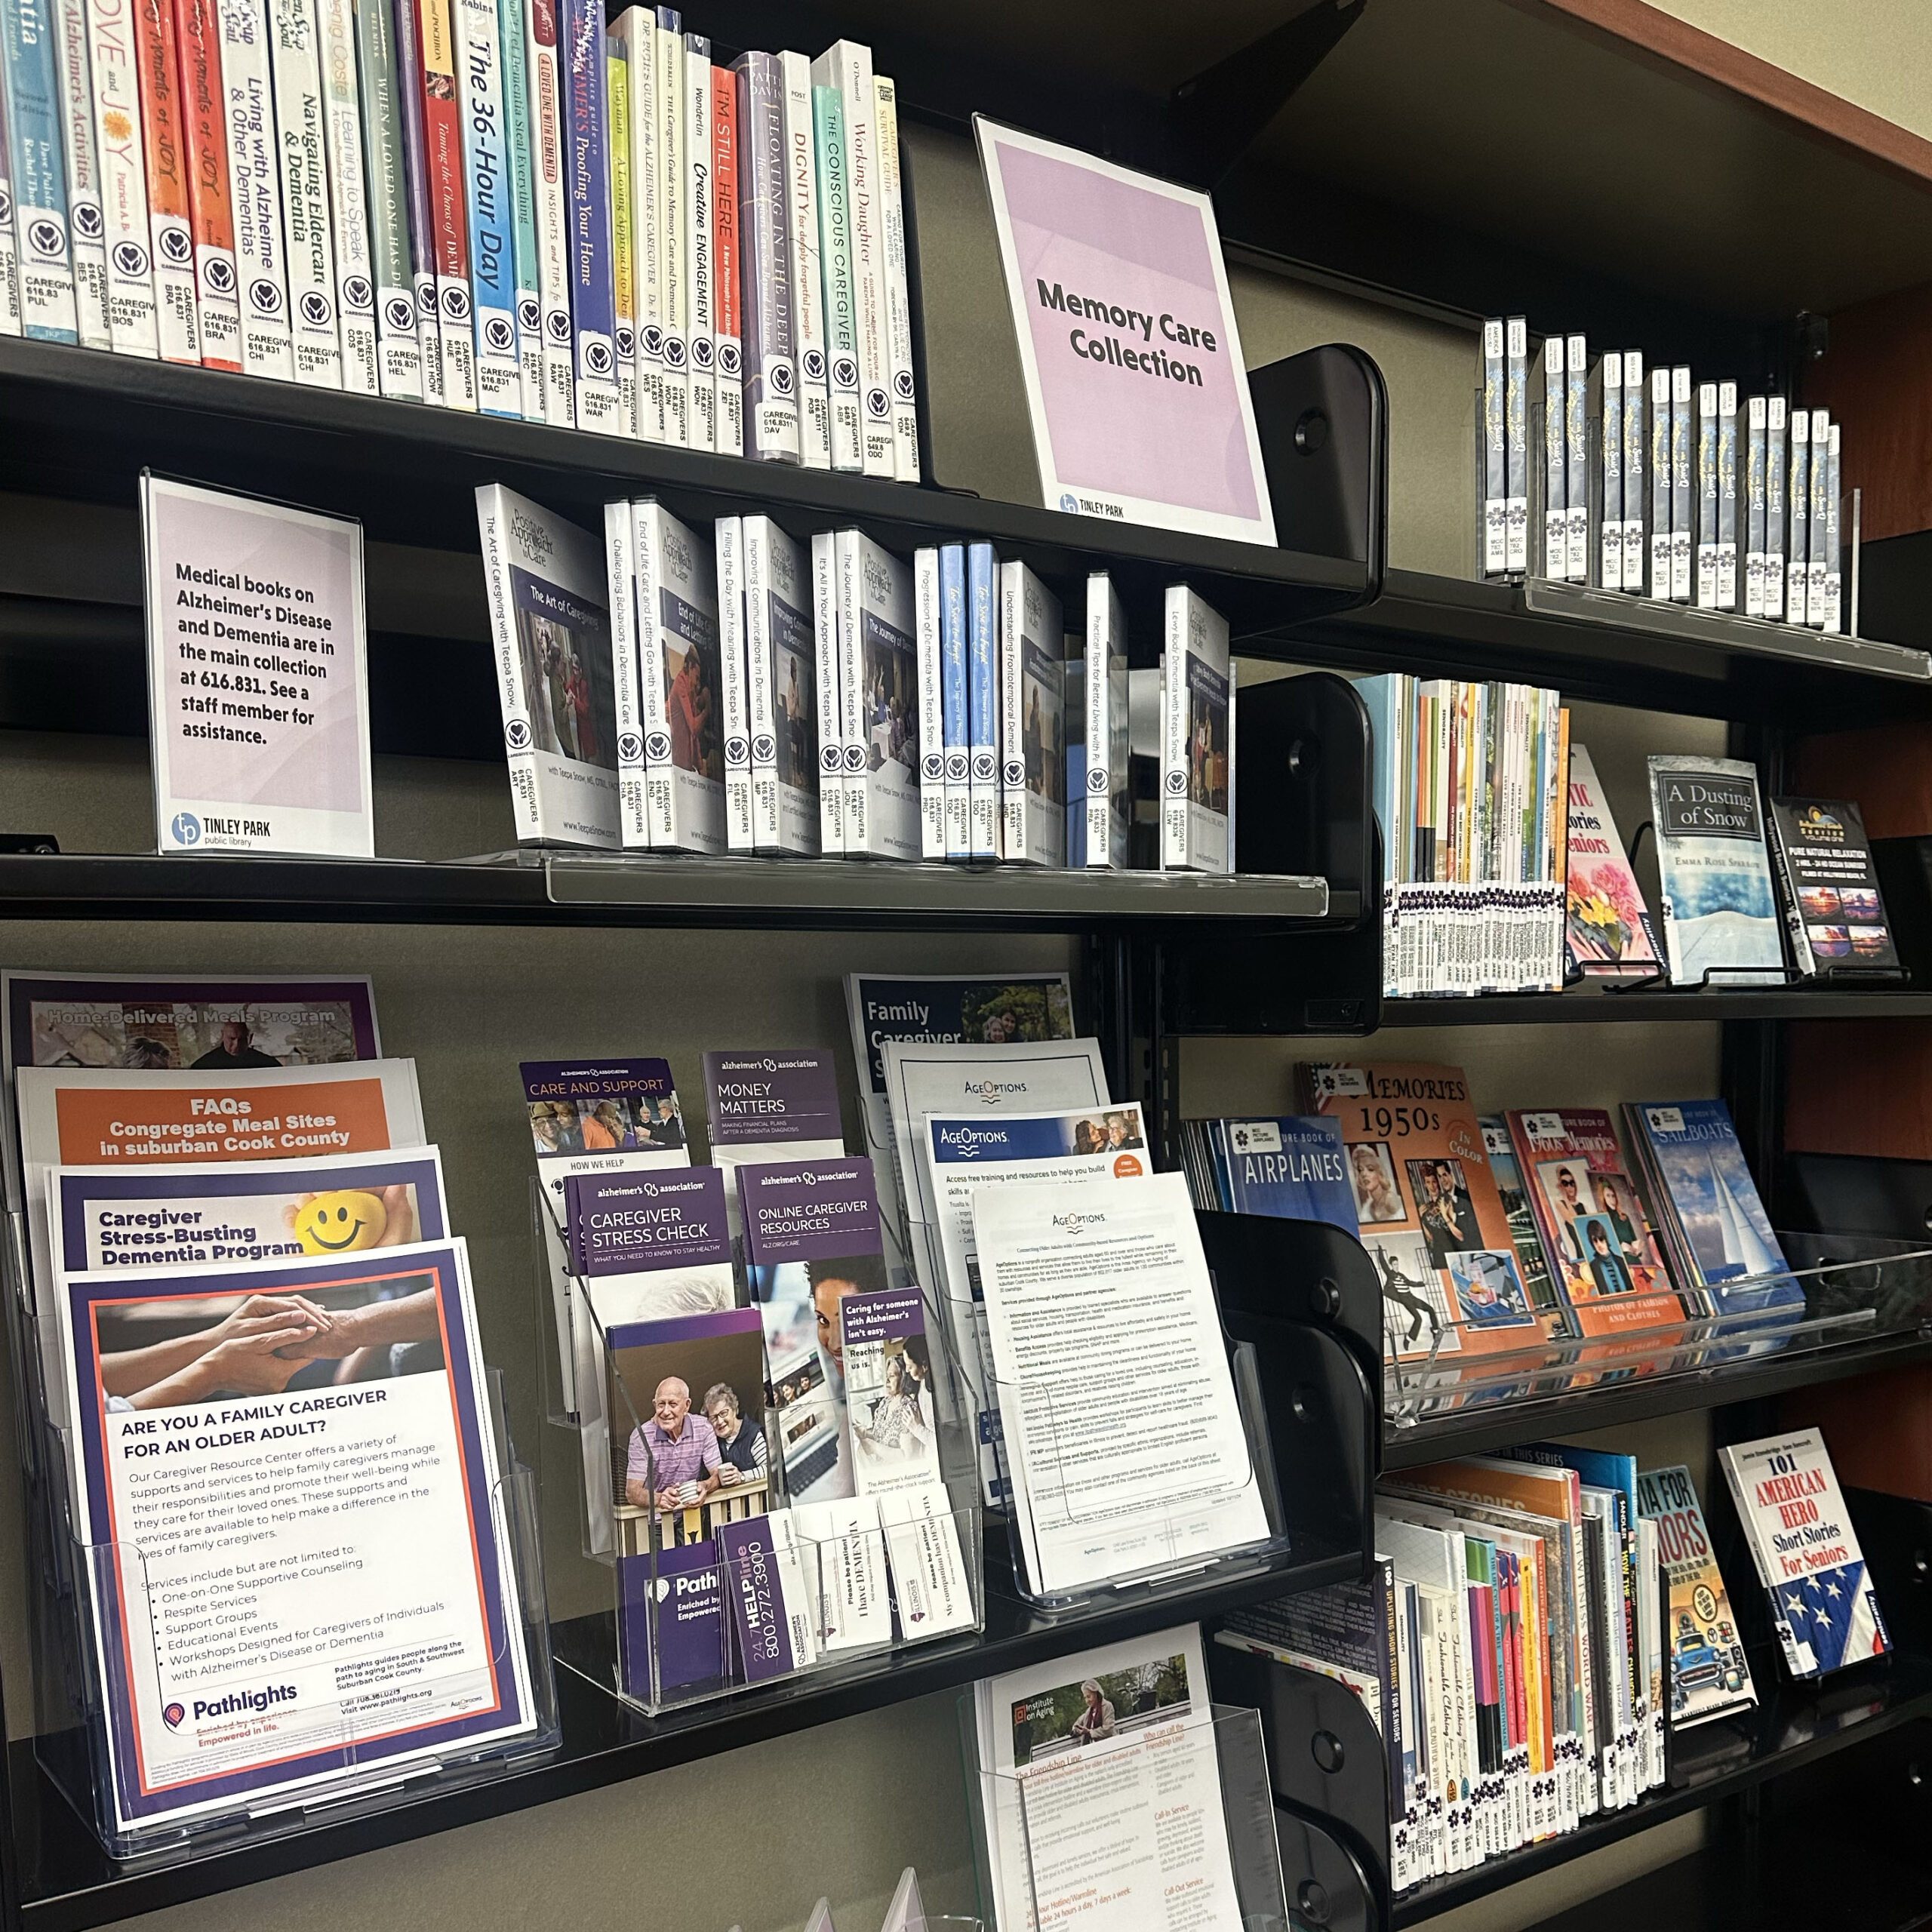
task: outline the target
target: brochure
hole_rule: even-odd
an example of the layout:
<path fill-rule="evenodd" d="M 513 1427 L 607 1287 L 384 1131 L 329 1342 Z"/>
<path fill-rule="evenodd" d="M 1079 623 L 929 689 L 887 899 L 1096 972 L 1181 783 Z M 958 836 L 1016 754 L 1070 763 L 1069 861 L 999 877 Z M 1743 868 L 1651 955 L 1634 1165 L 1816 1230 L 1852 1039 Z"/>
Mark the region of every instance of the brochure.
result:
<path fill-rule="evenodd" d="M 85 1567 L 105 1709 L 114 1824 L 129 1832 L 158 1828 L 523 1734 L 534 1727 L 529 1674 L 463 1244 L 454 1240 L 318 1262 L 143 1271 L 135 1291 L 119 1270 L 72 1277 L 63 1297 L 65 1392 L 78 1432 L 74 1533 L 96 1553 Z"/>
<path fill-rule="evenodd" d="M 824 1653 L 884 1645 L 891 1641 L 891 1606 L 886 1583 L 885 1558 L 877 1500 L 863 1497 L 797 1506 L 791 1512 L 817 1643 Z"/>
<path fill-rule="evenodd" d="M 861 1496 L 931 1487 L 941 1481 L 937 1398 L 925 1327 L 925 1303 L 921 1289 L 910 1287 L 848 1296 L 838 1304 L 855 1488 Z"/>
<path fill-rule="evenodd" d="M 782 1512 L 723 1525 L 716 1542 L 724 1578 L 724 1597 L 737 1642 L 743 1681 L 755 1684 L 808 1668 L 820 1660 L 808 1588 L 801 1563 L 793 1512 Z"/>
<path fill-rule="evenodd" d="M 665 1546 L 655 1552 L 620 1557 L 617 1562 L 620 1595 L 619 1664 L 620 1684 L 629 1694 L 648 1702 L 699 1697 L 728 1687 L 734 1680 L 732 1645 L 723 1601 L 722 1573 L 715 1542 L 708 1540 L 690 1544 Z M 651 1603 L 656 1601 L 654 1656 Z"/>
<path fill-rule="evenodd" d="M 922 1490 L 889 1491 L 878 1497 L 878 1504 L 902 1637 L 929 1637 L 976 1626 L 977 1615 L 961 1544 L 957 1508 L 946 1489 L 936 1486 Z"/>
<path fill-rule="evenodd" d="M 792 1161 L 822 1161 L 841 1158 L 845 1150 L 835 1066 L 831 1052 L 819 1048 L 707 1051 L 702 1058 L 712 1161 L 724 1171 L 731 1232 L 741 1238 L 743 1228 L 736 1176 L 740 1166 Z"/>
<path fill-rule="evenodd" d="M 1269 1528 L 1235 1393 L 1217 1307 L 1184 1176 L 1152 1174 L 1129 1187 L 1110 1177 L 986 1188 L 975 1192 L 973 1211 L 1001 1426 L 1014 1487 L 1011 1503 L 1031 1578 L 1041 1593 L 1079 1592 L 1156 1565 L 1205 1558 L 1264 1541 Z M 1081 1364 L 1108 1363 L 1105 1376 L 1084 1373 Z"/>

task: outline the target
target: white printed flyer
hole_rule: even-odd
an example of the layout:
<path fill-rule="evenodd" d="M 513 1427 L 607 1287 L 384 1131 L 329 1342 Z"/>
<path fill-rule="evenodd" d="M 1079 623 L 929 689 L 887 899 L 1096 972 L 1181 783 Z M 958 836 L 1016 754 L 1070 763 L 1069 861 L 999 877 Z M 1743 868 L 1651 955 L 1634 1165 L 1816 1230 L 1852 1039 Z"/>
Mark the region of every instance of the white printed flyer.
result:
<path fill-rule="evenodd" d="M 530 1677 L 463 1243 L 454 1241 L 298 1263 L 84 1274 L 66 1284 L 66 1392 L 79 1429 L 74 1531 L 85 1545 L 117 1828 L 134 1833 L 224 1811 L 266 1807 L 328 1783 L 391 1777 L 401 1766 L 526 1734 L 534 1727 Z"/>

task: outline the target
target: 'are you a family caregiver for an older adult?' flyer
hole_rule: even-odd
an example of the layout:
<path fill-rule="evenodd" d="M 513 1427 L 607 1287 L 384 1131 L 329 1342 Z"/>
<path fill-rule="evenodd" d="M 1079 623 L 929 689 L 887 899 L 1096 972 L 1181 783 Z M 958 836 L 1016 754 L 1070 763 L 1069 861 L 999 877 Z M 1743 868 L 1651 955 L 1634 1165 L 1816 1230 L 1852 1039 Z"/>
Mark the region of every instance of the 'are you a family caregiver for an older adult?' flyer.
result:
<path fill-rule="evenodd" d="M 306 1789 L 365 1772 L 375 1777 L 531 1730 L 530 1679 L 463 1242 L 446 1240 L 275 1265 L 112 1270 L 66 1276 L 68 1397 L 80 1434 L 75 1526 L 87 1556 L 117 1826 L 130 1832 L 236 1808 L 295 1801 Z"/>

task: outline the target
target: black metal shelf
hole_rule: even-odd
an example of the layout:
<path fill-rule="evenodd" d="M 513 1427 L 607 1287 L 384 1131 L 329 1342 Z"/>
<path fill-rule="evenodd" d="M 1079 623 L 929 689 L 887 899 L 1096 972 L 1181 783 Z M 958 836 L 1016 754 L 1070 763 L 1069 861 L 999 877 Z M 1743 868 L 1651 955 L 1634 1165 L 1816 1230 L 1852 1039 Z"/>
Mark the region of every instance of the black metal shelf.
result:
<path fill-rule="evenodd" d="M 1932 1016 L 1932 991 L 1909 988 L 1821 985 L 1720 991 L 1659 988 L 1617 992 L 1602 987 L 1578 987 L 1558 993 L 1525 993 L 1384 1001 L 1379 1023 L 1384 1028 L 1451 1025 L 1598 1024 L 1617 1023 L 1770 1021 L 1827 1019 L 1925 1018 Z"/>
<path fill-rule="evenodd" d="M 8 1747 L 15 1836 L 11 1853 L 24 1924 L 44 1932 L 76 1932 L 629 1780 L 1044 1660 L 1071 1648 L 1121 1640 L 1295 1590 L 1313 1589 L 1360 1575 L 1360 1552 L 1325 1552 L 1306 1543 L 1306 1555 L 1159 1592 L 1137 1592 L 1094 1614 L 1056 1620 L 989 1589 L 984 1633 L 823 1670 L 756 1692 L 649 1719 L 600 1687 L 609 1672 L 609 1617 L 584 1618 L 554 1629 L 563 1742 L 555 1753 L 488 1780 L 441 1791 L 427 1780 L 420 1795 L 385 1792 L 376 1808 L 315 1813 L 303 1829 L 175 1861 L 115 1864 L 42 1769 L 28 1740 Z"/>
<path fill-rule="evenodd" d="M 1672 1784 L 1633 1806 L 1589 1818 L 1577 1830 L 1412 1889 L 1395 1900 L 1395 1926 L 1410 1927 L 1673 1818 L 1694 1812 L 1932 1715 L 1932 1659 L 1896 1652 L 1887 1661 L 1817 1684 L 1801 1684 L 1758 1677 L 1761 1706 L 1741 1717 L 1701 1727 L 1674 1737 Z M 1674 1909 L 1656 1922 L 1669 1925 L 1706 1924 Z"/>

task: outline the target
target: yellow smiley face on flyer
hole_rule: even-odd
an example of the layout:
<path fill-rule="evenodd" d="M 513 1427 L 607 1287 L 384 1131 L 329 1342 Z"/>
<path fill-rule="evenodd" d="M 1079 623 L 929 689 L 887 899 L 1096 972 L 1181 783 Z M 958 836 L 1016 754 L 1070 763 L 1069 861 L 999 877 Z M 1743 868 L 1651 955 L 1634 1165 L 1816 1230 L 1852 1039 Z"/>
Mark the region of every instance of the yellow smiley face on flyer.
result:
<path fill-rule="evenodd" d="M 346 1253 L 371 1248 L 380 1241 L 386 1227 L 386 1211 L 381 1199 L 374 1193 L 358 1190 L 343 1190 L 318 1195 L 297 1209 L 292 1226 L 304 1252 L 318 1255 Z"/>

